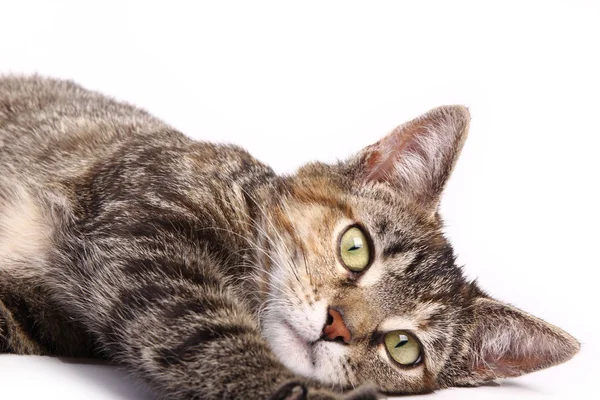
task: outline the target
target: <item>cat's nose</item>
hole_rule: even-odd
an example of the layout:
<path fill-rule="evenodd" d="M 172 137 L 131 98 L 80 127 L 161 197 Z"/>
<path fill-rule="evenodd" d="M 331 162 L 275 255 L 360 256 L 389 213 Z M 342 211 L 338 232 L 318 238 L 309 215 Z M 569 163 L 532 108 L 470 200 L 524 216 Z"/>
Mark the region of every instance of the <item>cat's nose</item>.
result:
<path fill-rule="evenodd" d="M 328 311 L 328 318 L 326 322 L 325 326 L 323 330 L 322 338 L 326 340 L 332 340 L 332 341 L 341 339 L 345 343 L 349 343 L 351 339 L 351 334 L 349 330 L 346 326 L 343 320 L 342 315 L 336 310 L 331 307 Z"/>

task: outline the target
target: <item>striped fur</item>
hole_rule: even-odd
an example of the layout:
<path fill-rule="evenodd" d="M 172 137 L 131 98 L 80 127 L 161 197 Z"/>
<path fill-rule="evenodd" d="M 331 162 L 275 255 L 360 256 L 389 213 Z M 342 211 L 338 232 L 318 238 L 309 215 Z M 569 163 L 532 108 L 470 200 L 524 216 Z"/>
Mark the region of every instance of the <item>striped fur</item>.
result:
<path fill-rule="evenodd" d="M 348 160 L 334 165 L 309 163 L 292 176 L 278 176 L 239 147 L 194 141 L 143 111 L 86 90 L 70 82 L 33 77 L 0 77 L 0 352 L 107 358 L 151 386 L 160 399 L 241 399 L 256 398 L 297 399 L 376 398 L 376 390 L 388 393 L 422 393 L 454 385 L 475 385 L 498 377 L 515 376 L 566 361 L 578 350 L 578 342 L 558 328 L 494 300 L 465 279 L 455 263 L 453 250 L 442 233 L 437 207 L 443 187 L 457 159 L 468 130 L 469 112 L 458 106 L 440 108 L 402 126 Z M 347 271 L 336 257 L 338 236 L 352 224 L 361 224 L 373 241 L 373 262 L 363 274 Z M 384 332 L 399 329 L 412 331 L 423 345 L 423 362 L 412 368 L 401 368 L 388 357 L 381 341 Z M 350 343 L 321 340 L 329 306 L 339 310 L 352 336 Z"/>

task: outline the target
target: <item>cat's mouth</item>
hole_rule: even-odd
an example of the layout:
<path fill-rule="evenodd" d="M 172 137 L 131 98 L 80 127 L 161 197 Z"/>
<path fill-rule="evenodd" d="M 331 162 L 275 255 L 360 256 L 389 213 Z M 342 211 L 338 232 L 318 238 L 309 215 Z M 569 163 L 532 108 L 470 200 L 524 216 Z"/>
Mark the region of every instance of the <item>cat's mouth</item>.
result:
<path fill-rule="evenodd" d="M 316 361 L 315 359 L 314 348 L 315 341 L 310 341 L 301 336 L 298 332 L 290 322 L 284 320 L 283 323 L 284 326 L 290 335 L 297 344 L 301 350 L 306 353 L 311 364 L 314 366 Z"/>
<path fill-rule="evenodd" d="M 343 362 L 345 355 L 345 345 L 332 340 L 326 340 L 318 332 L 316 340 L 310 340 L 302 335 L 308 333 L 302 330 L 303 326 L 298 329 L 289 321 L 281 319 L 279 331 L 281 334 L 279 345 L 281 346 L 276 351 L 282 363 L 295 372 L 328 384 L 335 383 L 347 384 L 346 378 L 339 375 L 339 369 Z"/>
<path fill-rule="evenodd" d="M 302 318 L 291 318 L 285 313 L 272 313 L 264 320 L 263 332 L 271 348 L 283 364 L 293 371 L 301 375 L 323 380 L 323 368 L 330 370 L 333 361 L 337 360 L 343 350 L 341 345 L 332 341 L 324 340 L 322 327 L 324 322 L 312 324 Z"/>

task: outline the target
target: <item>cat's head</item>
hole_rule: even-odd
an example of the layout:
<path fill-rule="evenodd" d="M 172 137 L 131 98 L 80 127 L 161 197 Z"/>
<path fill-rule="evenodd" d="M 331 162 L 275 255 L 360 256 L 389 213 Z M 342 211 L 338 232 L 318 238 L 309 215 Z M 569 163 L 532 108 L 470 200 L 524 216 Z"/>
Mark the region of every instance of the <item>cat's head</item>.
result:
<path fill-rule="evenodd" d="M 470 118 L 466 107 L 449 106 L 436 109 L 395 129 L 380 141 L 366 148 L 347 161 L 334 165 L 315 163 L 304 166 L 293 176 L 286 179 L 281 196 L 267 211 L 268 217 L 262 226 L 268 298 L 261 313 L 262 329 L 271 347 L 285 365 L 296 372 L 339 387 L 370 383 L 389 393 L 425 392 L 453 385 L 476 385 L 495 378 L 512 377 L 554 365 L 570 359 L 579 349 L 578 342 L 562 330 L 506 304 L 494 300 L 465 278 L 456 263 L 453 249 L 442 233 L 442 224 L 437 211 L 441 194 L 467 136 Z"/>

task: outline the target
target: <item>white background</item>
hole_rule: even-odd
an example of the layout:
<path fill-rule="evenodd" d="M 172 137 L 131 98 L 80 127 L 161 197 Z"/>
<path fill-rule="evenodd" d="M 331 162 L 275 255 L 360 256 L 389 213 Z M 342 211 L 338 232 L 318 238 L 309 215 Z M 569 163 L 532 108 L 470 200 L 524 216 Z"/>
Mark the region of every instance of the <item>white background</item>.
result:
<path fill-rule="evenodd" d="M 583 343 L 582 352 L 567 364 L 492 387 L 445 390 L 425 398 L 526 398 L 530 397 L 591 398 L 592 378 L 598 374 L 598 255 L 600 221 L 598 207 L 600 77 L 600 8 L 597 1 L 450 2 L 322 2 L 214 2 L 212 6 L 171 1 L 156 5 L 146 2 L 37 2 L 0 0 L 0 72 L 38 73 L 73 79 L 86 86 L 142 106 L 193 137 L 240 144 L 280 172 L 290 172 L 304 162 L 315 159 L 329 161 L 345 157 L 376 140 L 393 127 L 437 105 L 456 103 L 468 105 L 473 116 L 470 137 L 442 203 L 448 233 L 468 274 L 494 295 L 566 329 Z M 43 358 L 0 356 L 0 398 L 5 399 L 139 399 L 146 397 L 112 368 Z"/>

